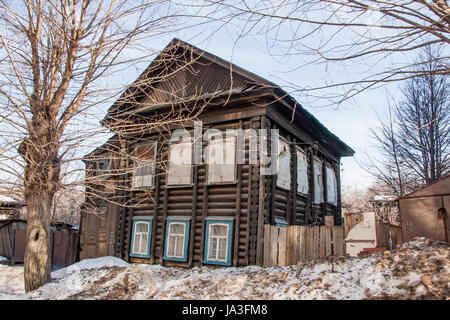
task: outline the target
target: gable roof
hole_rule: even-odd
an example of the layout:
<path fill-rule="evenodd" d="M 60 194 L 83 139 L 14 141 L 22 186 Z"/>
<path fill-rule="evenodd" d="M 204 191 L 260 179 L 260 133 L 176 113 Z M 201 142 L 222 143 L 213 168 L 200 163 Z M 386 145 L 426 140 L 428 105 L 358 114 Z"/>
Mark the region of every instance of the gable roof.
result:
<path fill-rule="evenodd" d="M 233 97 L 261 91 L 267 91 L 267 95 L 271 95 L 278 100 L 282 100 L 291 107 L 297 117 L 302 120 L 302 127 L 306 126 L 307 132 L 324 145 L 336 145 L 336 152 L 341 156 L 352 156 L 354 151 L 330 131 L 305 109 L 291 96 L 279 86 L 253 73 L 214 55 L 176 38 L 174 38 L 157 56 L 137 79 L 124 91 L 120 97 L 109 109 L 101 123 L 105 125 L 114 119 L 133 114 L 139 114 L 179 103 L 185 104 L 203 99 L 215 99 L 225 97 Z M 309 123 L 305 126 L 305 120 Z"/>

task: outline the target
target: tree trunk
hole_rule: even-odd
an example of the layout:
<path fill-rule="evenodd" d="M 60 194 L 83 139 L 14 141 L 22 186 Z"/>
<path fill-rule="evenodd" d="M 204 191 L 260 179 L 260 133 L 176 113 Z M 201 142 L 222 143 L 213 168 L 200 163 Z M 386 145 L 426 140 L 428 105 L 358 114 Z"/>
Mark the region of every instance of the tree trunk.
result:
<path fill-rule="evenodd" d="M 50 219 L 52 198 L 50 194 L 37 194 L 27 195 L 26 199 L 27 205 L 27 243 L 25 252 L 24 269 L 25 291 L 27 292 L 36 289 L 51 280 L 51 259 L 50 234 Z"/>

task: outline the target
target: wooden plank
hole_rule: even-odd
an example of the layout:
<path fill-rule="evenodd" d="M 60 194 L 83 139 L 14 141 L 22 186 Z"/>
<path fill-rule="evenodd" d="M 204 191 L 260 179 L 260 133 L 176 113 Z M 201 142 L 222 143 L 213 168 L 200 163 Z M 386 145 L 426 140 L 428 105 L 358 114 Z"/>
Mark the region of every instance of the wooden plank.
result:
<path fill-rule="evenodd" d="M 271 226 L 270 233 L 270 266 L 277 266 L 278 262 L 278 237 L 279 227 L 275 226 Z"/>
<path fill-rule="evenodd" d="M 333 226 L 332 229 L 333 234 L 334 254 L 336 256 L 340 256 L 344 254 L 344 243 L 343 239 L 344 239 L 343 235 L 344 229 L 343 231 L 343 227 L 339 226 Z"/>
<path fill-rule="evenodd" d="M 201 237 L 200 252 L 199 265 L 203 265 L 204 252 L 205 246 L 205 231 L 207 214 L 208 206 L 208 186 L 206 182 L 206 177 L 205 175 L 205 180 L 203 188 L 203 199 L 202 218 Z M 206 163 L 204 166 L 206 167 Z"/>
<path fill-rule="evenodd" d="M 286 261 L 287 241 L 287 227 L 281 227 L 279 228 L 278 247 L 278 266 L 287 266 Z"/>
<path fill-rule="evenodd" d="M 267 225 L 264 225 L 264 251 L 263 264 L 266 268 L 267 267 L 271 266 L 270 251 L 271 246 L 270 245 L 271 241 L 270 243 L 271 237 L 270 239 L 271 231 L 271 227 L 269 224 L 265 224 Z"/>
<path fill-rule="evenodd" d="M 317 259 L 319 256 L 319 226 L 314 226 L 312 227 L 313 231 L 313 241 L 312 255 L 312 259 Z"/>
<path fill-rule="evenodd" d="M 298 230 L 299 234 L 298 236 L 299 238 L 299 242 L 298 249 L 299 247 L 298 254 L 298 261 L 304 261 L 306 260 L 307 242 L 307 227 L 305 226 L 300 226 L 298 227 L 299 231 Z"/>
<path fill-rule="evenodd" d="M 298 257 L 298 227 L 296 226 L 289 226 L 287 232 L 287 238 L 286 259 L 286 264 L 288 265 L 292 265 L 297 263 Z"/>
<path fill-rule="evenodd" d="M 331 243 L 332 245 L 331 234 L 331 227 L 326 226 L 325 228 L 324 226 L 325 236 L 325 240 L 326 244 L 325 245 L 325 253 L 326 257 L 332 256 L 332 250 Z"/>
<path fill-rule="evenodd" d="M 319 258 L 325 258 L 326 256 L 326 226 L 320 226 L 319 233 Z"/>

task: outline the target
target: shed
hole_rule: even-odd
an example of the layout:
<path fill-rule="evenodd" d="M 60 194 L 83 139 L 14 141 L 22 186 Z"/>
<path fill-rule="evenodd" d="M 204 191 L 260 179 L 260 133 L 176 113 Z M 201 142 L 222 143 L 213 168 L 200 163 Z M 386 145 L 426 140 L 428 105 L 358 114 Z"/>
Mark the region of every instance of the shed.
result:
<path fill-rule="evenodd" d="M 18 263 L 23 263 L 25 254 L 27 229 L 27 224 L 26 220 L 20 219 L 8 219 L 0 221 L 0 255 L 9 259 L 13 264 Z M 78 230 L 70 225 L 62 223 L 51 223 L 51 236 L 50 240 L 52 251 L 52 267 L 62 267 L 70 265 L 74 263 L 76 257 L 78 241 Z"/>
<path fill-rule="evenodd" d="M 252 264 L 263 265 L 265 226 L 278 226 L 283 229 L 292 226 L 322 226 L 342 228 L 340 184 L 340 158 L 354 155 L 353 150 L 332 133 L 291 96 L 277 85 L 229 62 L 175 38 L 110 108 L 101 123 L 114 135 L 102 146 L 85 156 L 87 197 L 82 210 L 80 247 L 82 259 L 112 254 L 128 261 L 190 267 L 200 265 L 242 266 Z"/>
<path fill-rule="evenodd" d="M 448 212 L 450 209 L 450 175 L 447 176 L 421 189 L 417 190 L 399 198 L 399 202 L 403 241 L 409 241 L 416 237 L 425 237 L 431 239 L 448 242 L 448 237 L 450 226 L 448 219 Z"/>

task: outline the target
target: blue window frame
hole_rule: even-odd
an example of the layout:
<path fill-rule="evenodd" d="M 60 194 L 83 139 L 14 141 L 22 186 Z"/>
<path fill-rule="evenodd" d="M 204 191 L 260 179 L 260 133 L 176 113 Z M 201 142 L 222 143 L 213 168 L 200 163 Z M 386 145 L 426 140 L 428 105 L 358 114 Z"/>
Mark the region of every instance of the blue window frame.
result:
<path fill-rule="evenodd" d="M 204 258 L 203 263 L 207 264 L 211 264 L 229 266 L 231 265 L 231 250 L 232 244 L 233 222 L 234 218 L 228 217 L 208 217 L 206 220 L 206 230 L 205 239 Z"/>
<path fill-rule="evenodd" d="M 186 262 L 187 260 L 187 256 L 189 236 L 190 222 L 190 217 L 168 217 L 166 222 L 165 243 L 164 254 L 163 259 L 166 260 Z"/>
<path fill-rule="evenodd" d="M 133 217 L 133 222 L 131 243 L 130 256 L 135 257 L 146 258 L 150 257 L 151 230 L 152 230 L 152 217 Z"/>

